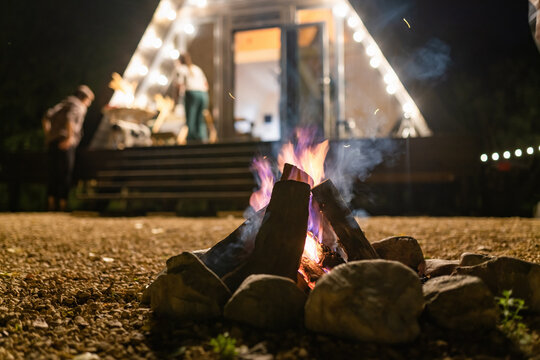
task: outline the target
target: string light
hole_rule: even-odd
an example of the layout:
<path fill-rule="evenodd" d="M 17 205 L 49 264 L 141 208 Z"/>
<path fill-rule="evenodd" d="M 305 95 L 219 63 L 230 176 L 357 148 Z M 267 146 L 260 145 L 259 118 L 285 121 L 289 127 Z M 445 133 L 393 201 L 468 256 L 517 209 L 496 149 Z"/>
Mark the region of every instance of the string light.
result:
<path fill-rule="evenodd" d="M 514 151 L 514 155 L 517 157 L 521 157 L 522 155 L 522 151 L 521 149 L 517 149 Z"/>
<path fill-rule="evenodd" d="M 172 21 L 176 19 L 177 14 L 172 5 L 169 1 L 163 1 L 158 11 L 157 15 L 158 19 L 163 20 L 167 20 Z"/>
<path fill-rule="evenodd" d="M 491 156 L 492 160 L 496 161 L 499 160 L 499 154 L 497 153 L 493 153 Z"/>
<path fill-rule="evenodd" d="M 334 15 L 339 16 L 337 17 L 345 18 L 347 15 L 349 11 L 349 7 L 346 3 L 342 2 L 340 2 L 333 7 L 333 11 Z"/>
<path fill-rule="evenodd" d="M 377 51 L 377 48 L 375 44 L 370 44 L 366 49 L 366 54 L 371 57 L 372 56 L 374 56 Z"/>
<path fill-rule="evenodd" d="M 157 79 L 157 83 L 162 86 L 163 86 L 167 85 L 168 81 L 168 79 L 165 75 L 161 74 L 160 74 Z"/>
<path fill-rule="evenodd" d="M 488 155 L 487 154 L 483 154 L 480 156 L 480 160 L 483 162 L 487 162 L 488 158 Z"/>
<path fill-rule="evenodd" d="M 526 150 L 527 154 L 531 155 L 535 152 L 534 151 L 533 147 L 528 147 Z"/>
<path fill-rule="evenodd" d="M 207 6 L 207 0 L 189 0 L 188 4 L 201 8 L 203 8 Z"/>
<path fill-rule="evenodd" d="M 354 32 L 353 36 L 353 40 L 358 43 L 362 42 L 365 37 L 365 32 L 362 30 L 358 30 Z"/>
<path fill-rule="evenodd" d="M 510 151 L 504 151 L 503 155 L 504 159 L 508 159 L 512 156 L 511 155 Z"/>
<path fill-rule="evenodd" d="M 360 24 L 360 20 L 358 16 L 354 15 L 352 15 L 347 19 L 347 23 L 350 28 L 354 28 Z"/>
<path fill-rule="evenodd" d="M 373 57 L 370 61 L 370 66 L 374 68 L 378 68 L 381 63 L 381 59 L 378 57 Z"/>
<path fill-rule="evenodd" d="M 186 23 L 185 25 L 184 23 L 183 30 L 185 34 L 191 35 L 195 33 L 195 27 L 194 25 L 190 23 Z"/>
<path fill-rule="evenodd" d="M 386 92 L 391 95 L 395 94 L 397 90 L 397 86 L 396 86 L 392 84 L 391 84 L 386 87 Z"/>

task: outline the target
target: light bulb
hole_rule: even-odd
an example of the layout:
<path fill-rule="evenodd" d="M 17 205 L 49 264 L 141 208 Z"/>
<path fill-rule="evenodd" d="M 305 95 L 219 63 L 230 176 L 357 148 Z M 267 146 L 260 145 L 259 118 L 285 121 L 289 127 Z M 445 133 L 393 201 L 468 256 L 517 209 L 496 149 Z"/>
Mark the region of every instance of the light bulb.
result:
<path fill-rule="evenodd" d="M 395 85 L 391 84 L 386 87 L 386 92 L 391 95 L 395 94 L 397 90 L 397 87 Z"/>
<path fill-rule="evenodd" d="M 496 161 L 499 160 L 499 154 L 497 153 L 493 153 L 491 156 L 492 160 Z"/>
<path fill-rule="evenodd" d="M 335 15 L 342 18 L 346 17 L 349 11 L 349 6 L 344 2 L 340 2 L 333 7 L 333 11 L 334 15 Z"/>
<path fill-rule="evenodd" d="M 512 156 L 511 155 L 510 151 L 504 151 L 503 156 L 503 158 L 508 159 Z"/>
<path fill-rule="evenodd" d="M 378 57 L 373 57 L 370 61 L 370 66 L 374 68 L 378 68 L 381 63 L 381 59 Z"/>
<path fill-rule="evenodd" d="M 355 15 L 351 15 L 347 20 L 347 23 L 350 28 L 355 28 L 358 24 L 359 26 L 360 21 L 359 17 Z"/>
<path fill-rule="evenodd" d="M 353 39 L 354 41 L 359 43 L 362 42 L 365 37 L 365 32 L 362 30 L 356 30 L 353 35 Z"/>
<path fill-rule="evenodd" d="M 487 154 L 483 154 L 480 156 L 480 160 L 483 162 L 487 162 L 488 160 L 488 156 Z"/>

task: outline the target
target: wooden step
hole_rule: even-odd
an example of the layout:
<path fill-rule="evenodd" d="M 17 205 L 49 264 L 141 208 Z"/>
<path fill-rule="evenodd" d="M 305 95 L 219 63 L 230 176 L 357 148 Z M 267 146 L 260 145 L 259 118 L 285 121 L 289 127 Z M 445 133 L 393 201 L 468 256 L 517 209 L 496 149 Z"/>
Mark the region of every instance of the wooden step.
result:
<path fill-rule="evenodd" d="M 197 167 L 209 166 L 214 167 L 233 167 L 244 166 L 248 169 L 252 159 L 251 155 L 246 157 L 220 157 L 198 158 L 160 158 L 138 159 L 121 159 L 109 161 L 104 165 L 104 169 L 151 168 L 174 168 Z"/>
<path fill-rule="evenodd" d="M 217 180 L 136 180 L 118 181 L 98 180 L 93 187 L 103 189 L 135 188 L 182 188 L 205 187 L 227 186 L 234 187 L 252 187 L 256 185 L 254 179 L 221 179 Z"/>
<path fill-rule="evenodd" d="M 116 193 L 95 193 L 79 194 L 77 197 L 82 200 L 113 200 L 146 199 L 150 200 L 155 199 L 171 199 L 176 200 L 187 199 L 224 200 L 248 200 L 252 193 L 248 191 L 221 191 L 219 192 L 138 192 Z"/>
<path fill-rule="evenodd" d="M 136 177 L 143 178 L 152 178 L 173 177 L 177 178 L 206 177 L 214 178 L 235 176 L 244 178 L 253 176 L 248 168 L 220 168 L 212 169 L 204 168 L 202 169 L 173 169 L 139 170 L 103 170 L 97 172 L 97 179 L 116 178 L 132 178 Z"/>

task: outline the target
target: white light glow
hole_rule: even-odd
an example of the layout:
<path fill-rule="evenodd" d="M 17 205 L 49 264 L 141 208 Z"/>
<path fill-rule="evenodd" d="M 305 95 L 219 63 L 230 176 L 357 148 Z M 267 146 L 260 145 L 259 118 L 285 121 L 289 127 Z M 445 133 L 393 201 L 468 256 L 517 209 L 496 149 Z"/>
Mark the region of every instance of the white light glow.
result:
<path fill-rule="evenodd" d="M 384 75 L 383 79 L 386 84 L 391 84 L 395 83 L 397 79 L 396 76 L 390 73 L 388 73 Z"/>
<path fill-rule="evenodd" d="M 397 90 L 397 86 L 396 86 L 392 84 L 391 84 L 386 87 L 386 92 L 391 95 L 395 94 Z"/>
<path fill-rule="evenodd" d="M 196 6 L 200 8 L 203 8 L 207 6 L 207 0 L 190 0 L 187 2 L 191 5 Z"/>
<path fill-rule="evenodd" d="M 172 21 L 176 19 L 177 14 L 172 5 L 169 1 L 163 1 L 160 6 L 157 14 L 157 18 L 160 20 L 167 20 Z"/>
<path fill-rule="evenodd" d="M 370 61 L 370 66 L 374 68 L 378 68 L 379 67 L 381 63 L 381 59 L 378 57 L 372 57 Z"/>
<path fill-rule="evenodd" d="M 143 41 L 143 45 L 146 47 L 152 47 L 157 49 L 161 47 L 163 43 L 161 39 L 157 36 L 154 29 L 150 29 L 145 35 Z"/>
<path fill-rule="evenodd" d="M 179 58 L 180 54 L 179 50 L 175 49 L 171 49 L 169 53 L 170 58 L 173 60 L 175 60 Z"/>
<path fill-rule="evenodd" d="M 410 103 L 412 102 L 407 102 L 402 106 L 402 110 L 406 113 L 413 113 L 415 109 L 414 104 Z"/>
<path fill-rule="evenodd" d="M 409 128 L 404 128 L 402 132 L 402 136 L 403 138 L 407 138 L 409 137 L 411 132 Z"/>
<path fill-rule="evenodd" d="M 151 44 L 153 48 L 159 49 L 162 45 L 163 42 L 162 41 L 160 38 L 156 37 L 151 40 Z"/>
<path fill-rule="evenodd" d="M 517 149 L 514 151 L 514 155 L 517 157 L 521 157 L 522 155 L 522 151 L 521 149 Z"/>
<path fill-rule="evenodd" d="M 168 79 L 165 75 L 161 74 L 160 74 L 157 79 L 157 83 L 162 86 L 163 86 L 167 85 L 168 81 Z"/>
<path fill-rule="evenodd" d="M 366 54 L 371 57 L 375 55 L 377 51 L 377 48 L 375 44 L 370 44 L 366 49 Z"/>
<path fill-rule="evenodd" d="M 143 64 L 139 64 L 136 70 L 139 75 L 144 76 L 148 74 L 148 67 Z"/>
<path fill-rule="evenodd" d="M 499 154 L 497 153 L 493 153 L 491 156 L 492 160 L 496 161 L 499 160 Z"/>
<path fill-rule="evenodd" d="M 527 154 L 531 155 L 535 152 L 534 151 L 533 147 L 528 147 L 526 150 Z"/>
<path fill-rule="evenodd" d="M 129 67 L 126 72 L 127 75 L 132 76 L 144 76 L 148 74 L 148 67 L 142 63 L 139 57 L 137 57 L 131 61 L 133 62 L 131 63 L 130 63 Z"/>
<path fill-rule="evenodd" d="M 135 100 L 134 105 L 137 107 L 141 108 L 145 108 L 146 107 L 148 102 L 148 98 L 147 95 L 146 95 L 142 94 L 144 95 L 139 95 Z"/>
<path fill-rule="evenodd" d="M 362 42 L 365 37 L 365 32 L 362 30 L 356 30 L 353 35 L 353 39 L 354 41 L 359 43 Z"/>
<path fill-rule="evenodd" d="M 196 30 L 194 25 L 190 23 L 186 23 L 185 25 L 184 23 L 183 30 L 185 34 L 191 35 L 195 33 L 195 29 Z"/>
<path fill-rule="evenodd" d="M 505 159 L 509 159 L 511 156 L 511 155 L 510 151 L 505 151 L 503 154 L 503 158 Z"/>
<path fill-rule="evenodd" d="M 152 71 L 149 76 L 149 79 L 152 84 L 156 84 L 158 81 L 158 80 L 160 74 L 156 71 Z"/>
<path fill-rule="evenodd" d="M 354 28 L 360 24 L 360 20 L 358 16 L 354 15 L 353 15 L 349 17 L 348 16 L 347 23 L 350 28 Z"/>
<path fill-rule="evenodd" d="M 480 160 L 483 162 L 487 162 L 488 160 L 488 156 L 487 154 L 483 154 L 480 156 Z"/>
<path fill-rule="evenodd" d="M 333 11 L 334 15 L 339 16 L 337 17 L 345 18 L 347 15 L 349 11 L 349 7 L 347 3 L 343 2 L 341 2 L 335 5 L 334 4 Z"/>

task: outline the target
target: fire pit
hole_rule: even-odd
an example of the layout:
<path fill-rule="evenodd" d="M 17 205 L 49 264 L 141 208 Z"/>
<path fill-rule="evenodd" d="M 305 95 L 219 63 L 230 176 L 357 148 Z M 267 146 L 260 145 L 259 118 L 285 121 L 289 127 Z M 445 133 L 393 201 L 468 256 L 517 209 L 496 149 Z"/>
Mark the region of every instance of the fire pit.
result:
<path fill-rule="evenodd" d="M 511 288 L 527 301 L 532 311 L 540 310 L 540 265 L 510 258 L 484 258 L 467 255 L 459 262 L 444 261 L 426 262 L 418 242 L 410 236 L 397 236 L 374 243 L 369 242 L 331 179 L 324 180 L 324 160 L 328 150 L 328 141 L 317 143 L 305 138 L 300 130 L 297 147 L 290 143 L 284 146 L 278 158 L 282 176 L 276 182 L 266 157 L 253 162 L 262 186 L 251 198 L 252 215 L 231 234 L 208 250 L 180 254 L 169 259 L 166 268 L 145 291 L 142 302 L 150 304 L 156 314 L 183 320 L 211 319 L 222 316 L 261 328 L 280 329 L 305 325 L 309 330 L 372 342 L 401 343 L 414 340 L 420 333 L 419 318 L 423 312 L 440 326 L 467 331 L 494 328 L 498 314 L 493 298 L 504 289 Z"/>

